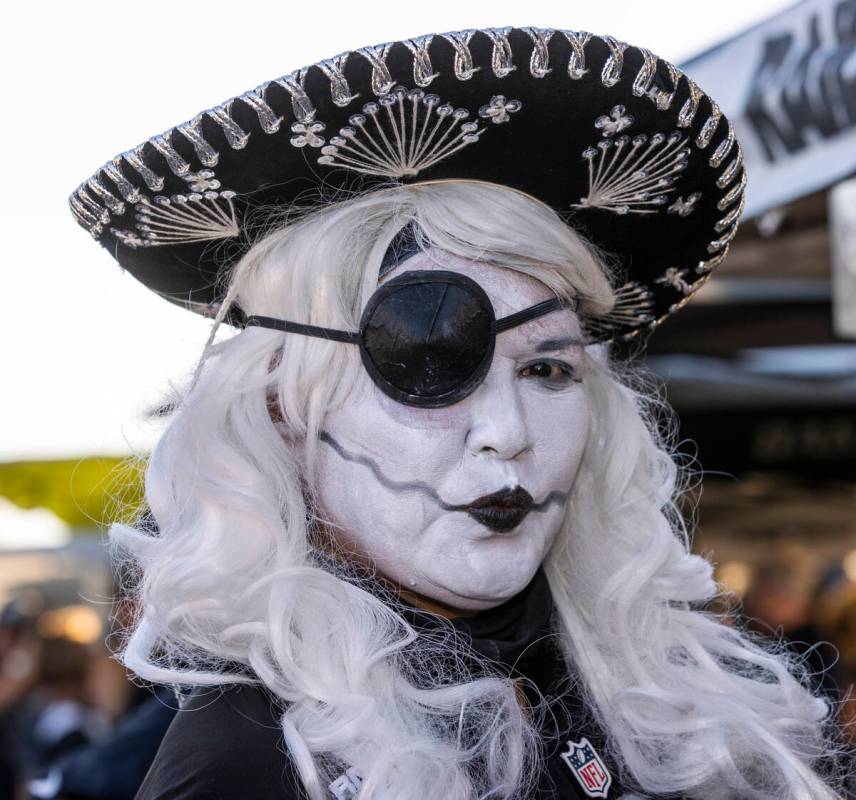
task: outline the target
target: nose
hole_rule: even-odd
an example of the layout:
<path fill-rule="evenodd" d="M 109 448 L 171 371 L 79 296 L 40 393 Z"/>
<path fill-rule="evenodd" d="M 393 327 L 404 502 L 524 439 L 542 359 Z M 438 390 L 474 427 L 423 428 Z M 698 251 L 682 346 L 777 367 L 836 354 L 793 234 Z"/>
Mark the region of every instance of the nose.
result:
<path fill-rule="evenodd" d="M 522 401 L 515 387 L 512 375 L 500 376 L 495 363 L 482 385 L 468 398 L 471 405 L 471 422 L 466 437 L 466 448 L 471 454 L 511 460 L 521 456 L 532 447 Z"/>

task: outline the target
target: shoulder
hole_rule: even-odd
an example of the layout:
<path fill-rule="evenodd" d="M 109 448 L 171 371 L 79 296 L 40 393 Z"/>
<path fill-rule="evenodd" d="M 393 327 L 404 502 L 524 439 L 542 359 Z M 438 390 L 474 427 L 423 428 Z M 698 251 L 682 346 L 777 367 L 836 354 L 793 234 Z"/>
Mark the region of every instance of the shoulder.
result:
<path fill-rule="evenodd" d="M 165 736 L 154 761 L 137 795 L 136 800 L 228 800 L 250 797 L 276 797 L 285 800 L 300 800 L 304 797 L 285 750 L 279 721 L 282 710 L 268 693 L 258 687 L 241 685 L 195 690 L 175 717 Z"/>

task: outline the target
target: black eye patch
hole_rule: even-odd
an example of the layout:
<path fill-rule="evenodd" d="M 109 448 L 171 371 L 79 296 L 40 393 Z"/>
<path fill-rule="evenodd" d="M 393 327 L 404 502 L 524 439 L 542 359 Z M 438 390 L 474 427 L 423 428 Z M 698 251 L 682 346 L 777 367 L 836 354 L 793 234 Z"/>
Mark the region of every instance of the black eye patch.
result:
<path fill-rule="evenodd" d="M 548 300 L 498 320 L 487 295 L 478 283 L 461 273 L 436 270 L 406 272 L 381 285 L 370 299 L 362 315 L 359 333 L 341 331 L 251 315 L 246 324 L 358 344 L 365 369 L 379 388 L 398 402 L 419 407 L 440 407 L 454 404 L 469 395 L 483 380 L 491 365 L 497 334 L 563 307 L 574 307 L 574 303 L 558 298 Z"/>

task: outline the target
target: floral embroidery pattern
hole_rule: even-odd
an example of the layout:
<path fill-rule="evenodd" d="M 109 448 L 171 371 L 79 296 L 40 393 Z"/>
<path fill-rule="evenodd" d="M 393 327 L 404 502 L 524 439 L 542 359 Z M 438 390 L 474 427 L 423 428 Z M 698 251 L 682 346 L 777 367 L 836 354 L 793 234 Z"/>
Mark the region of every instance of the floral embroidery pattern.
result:
<path fill-rule="evenodd" d="M 673 204 L 668 207 L 667 213 L 676 214 L 682 217 L 688 217 L 693 211 L 697 202 L 702 196 L 700 192 L 696 192 L 689 195 L 685 201 L 681 195 L 676 199 Z"/>
<path fill-rule="evenodd" d="M 668 136 L 658 133 L 650 137 L 640 134 L 632 138 L 625 136 L 599 141 L 596 147 L 587 148 L 581 156 L 588 162 L 589 178 L 589 192 L 573 207 L 584 208 L 596 207 L 609 210 L 620 215 L 631 213 L 653 213 L 668 202 L 668 195 L 674 191 L 674 183 L 687 166 L 690 150 L 683 135 L 676 131 Z"/>
<path fill-rule="evenodd" d="M 291 138 L 290 142 L 294 147 L 302 148 L 308 145 L 314 148 L 321 148 L 325 143 L 324 137 L 317 135 L 321 132 L 324 131 L 325 127 L 324 123 L 318 122 L 294 122 L 291 127 L 293 133 L 298 134 Z"/>
<path fill-rule="evenodd" d="M 481 107 L 478 112 L 480 117 L 489 119 L 495 124 L 504 123 L 510 121 L 510 114 L 518 112 L 522 107 L 522 103 L 517 100 L 512 100 L 508 101 L 503 95 L 497 95 L 492 98 L 490 103 Z"/>
<path fill-rule="evenodd" d="M 632 123 L 634 118 L 628 113 L 623 105 L 615 105 L 608 116 L 604 115 L 597 118 L 594 124 L 596 128 L 601 130 L 604 137 L 611 137 L 629 127 Z"/>
<path fill-rule="evenodd" d="M 692 287 L 684 278 L 690 273 L 690 269 L 679 269 L 675 267 L 671 267 L 666 270 L 663 275 L 656 279 L 655 283 L 665 286 L 670 286 L 676 289 L 685 295 L 690 293 Z"/>
<path fill-rule="evenodd" d="M 114 228 L 110 231 L 124 244 L 132 249 L 215 240 L 237 236 L 240 232 L 233 202 L 236 193 L 229 190 L 219 191 L 221 184 L 212 170 L 202 170 L 196 173 L 188 173 L 182 177 L 188 185 L 189 194 L 177 194 L 170 196 L 157 195 L 151 200 L 143 197 L 136 205 L 136 232 Z"/>
<path fill-rule="evenodd" d="M 348 126 L 344 127 L 322 147 L 318 163 L 327 166 L 343 167 L 360 173 L 397 178 L 415 175 L 477 141 L 485 129 L 469 119 L 470 111 L 443 102 L 436 94 L 426 94 L 421 88 L 407 89 L 399 85 L 392 92 L 380 96 L 376 102 L 365 103 L 361 112 L 350 117 Z M 523 105 L 518 101 L 496 96 L 478 112 L 483 117 L 498 123 L 510 120 L 509 114 L 517 112 Z M 308 129 L 300 135 L 309 136 Z"/>

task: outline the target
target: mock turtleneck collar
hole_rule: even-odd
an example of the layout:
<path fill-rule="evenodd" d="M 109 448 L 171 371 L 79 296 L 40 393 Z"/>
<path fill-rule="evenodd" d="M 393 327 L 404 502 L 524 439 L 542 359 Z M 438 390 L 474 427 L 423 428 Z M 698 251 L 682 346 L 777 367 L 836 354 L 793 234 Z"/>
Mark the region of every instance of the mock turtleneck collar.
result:
<path fill-rule="evenodd" d="M 532 580 L 521 592 L 503 604 L 470 617 L 458 617 L 448 620 L 454 627 L 470 639 L 473 650 L 484 657 L 500 663 L 515 672 L 529 674 L 531 666 L 541 660 L 550 634 L 553 603 L 548 583 L 543 570 L 539 568 Z M 408 613 L 408 621 L 418 629 L 436 626 L 437 620 L 435 616 L 402 601 Z"/>

